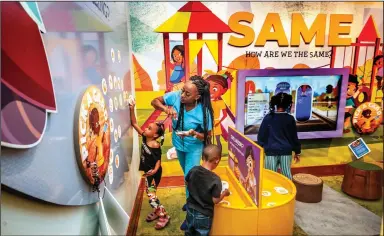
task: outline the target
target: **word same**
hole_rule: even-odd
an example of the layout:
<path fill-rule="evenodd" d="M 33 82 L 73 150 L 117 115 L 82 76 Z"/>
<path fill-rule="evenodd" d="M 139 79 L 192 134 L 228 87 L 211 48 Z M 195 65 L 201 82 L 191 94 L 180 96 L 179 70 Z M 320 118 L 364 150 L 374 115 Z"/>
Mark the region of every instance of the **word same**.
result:
<path fill-rule="evenodd" d="M 301 13 L 293 13 L 291 19 L 291 33 L 290 42 L 288 42 L 287 35 L 283 27 L 279 13 L 268 13 L 263 24 L 259 35 L 256 37 L 254 30 L 251 26 L 241 23 L 246 23 L 251 24 L 254 18 L 254 14 L 247 12 L 238 12 L 231 15 L 231 16 L 228 22 L 230 28 L 235 34 L 243 36 L 241 37 L 231 35 L 229 39 L 228 44 L 235 47 L 246 47 L 254 43 L 254 47 L 264 47 L 267 41 L 276 41 L 280 47 L 295 46 L 299 46 L 301 42 L 301 38 L 306 44 L 310 44 L 315 37 L 315 44 L 317 47 L 321 47 L 325 45 L 326 33 L 327 14 L 318 14 L 310 27 L 307 26 Z M 330 14 L 328 37 L 328 46 L 349 46 L 351 43 L 351 38 L 347 37 L 350 33 L 353 20 L 353 14 Z"/>

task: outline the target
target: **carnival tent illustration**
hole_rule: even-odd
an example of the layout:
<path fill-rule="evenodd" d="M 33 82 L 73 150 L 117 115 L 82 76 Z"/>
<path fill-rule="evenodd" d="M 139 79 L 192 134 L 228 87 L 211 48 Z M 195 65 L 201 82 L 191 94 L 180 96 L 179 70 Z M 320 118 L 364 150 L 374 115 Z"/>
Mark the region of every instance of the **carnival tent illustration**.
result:
<path fill-rule="evenodd" d="M 2 69 L 1 74 L 1 94 L 2 98 L 1 111 L 1 134 L 2 136 L 1 145 L 14 148 L 28 148 L 34 146 L 41 140 L 46 126 L 47 112 L 56 112 L 56 104 L 54 91 L 42 37 L 40 32 L 45 30 L 37 5 L 22 5 L 18 2 L 1 2 L 1 32 L 2 36 L 1 47 L 1 65 Z"/>
<path fill-rule="evenodd" d="M 222 44 L 223 34 L 232 32 L 227 24 L 226 24 L 213 13 L 201 2 L 194 2 L 190 1 L 182 7 L 171 17 L 154 30 L 155 32 L 162 33 L 163 37 L 165 64 L 166 75 L 167 91 L 170 91 L 171 85 L 169 81 L 170 77 L 170 39 L 169 34 L 174 33 L 183 33 L 183 42 L 185 50 L 185 68 L 186 80 L 189 76 L 191 62 L 197 57 L 197 63 L 198 61 L 197 70 L 198 74 L 202 74 L 202 68 L 203 58 L 202 49 L 205 44 L 218 66 L 218 71 L 220 71 L 222 67 Z M 217 34 L 217 39 L 204 39 L 204 34 L 208 33 L 210 34 L 214 33 Z M 190 39 L 190 34 L 197 34 L 197 39 Z"/>

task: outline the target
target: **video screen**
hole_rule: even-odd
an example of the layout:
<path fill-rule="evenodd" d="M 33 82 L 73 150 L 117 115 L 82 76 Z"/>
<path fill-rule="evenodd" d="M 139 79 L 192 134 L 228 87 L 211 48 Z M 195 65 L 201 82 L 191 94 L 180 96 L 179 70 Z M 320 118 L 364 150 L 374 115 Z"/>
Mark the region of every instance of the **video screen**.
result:
<path fill-rule="evenodd" d="M 245 112 L 244 135 L 257 135 L 264 116 L 270 112 L 270 101 L 273 95 L 283 92 L 292 95 L 293 103 L 291 107 L 287 112 L 293 115 L 296 121 L 298 132 L 336 131 L 337 125 L 340 95 L 339 97 L 342 75 L 317 75 L 315 76 L 247 76 L 245 79 Z"/>

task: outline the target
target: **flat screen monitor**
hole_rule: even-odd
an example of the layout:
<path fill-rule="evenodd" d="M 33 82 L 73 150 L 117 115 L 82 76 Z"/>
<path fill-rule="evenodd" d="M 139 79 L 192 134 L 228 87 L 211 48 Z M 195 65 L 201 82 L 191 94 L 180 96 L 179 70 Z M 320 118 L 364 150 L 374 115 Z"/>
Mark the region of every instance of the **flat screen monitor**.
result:
<path fill-rule="evenodd" d="M 291 108 L 287 111 L 295 118 L 298 132 L 299 139 L 305 139 L 328 138 L 341 137 L 343 133 L 344 113 L 346 101 L 346 91 L 349 74 L 349 69 L 343 68 L 321 68 L 319 69 L 274 69 L 252 70 L 242 70 L 238 71 L 237 109 L 236 128 L 247 136 L 253 140 L 257 140 L 257 136 L 262 120 L 270 111 L 270 101 L 273 95 L 283 92 L 292 95 L 293 101 Z"/>

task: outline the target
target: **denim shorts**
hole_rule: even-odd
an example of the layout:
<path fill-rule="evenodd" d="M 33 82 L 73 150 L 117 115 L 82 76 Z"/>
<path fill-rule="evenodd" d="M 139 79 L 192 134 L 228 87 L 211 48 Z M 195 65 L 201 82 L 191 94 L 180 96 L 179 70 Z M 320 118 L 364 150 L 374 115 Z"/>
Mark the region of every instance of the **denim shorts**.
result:
<path fill-rule="evenodd" d="M 208 236 L 212 225 L 212 217 L 208 216 L 205 215 L 195 210 L 188 207 L 187 208 L 187 215 L 186 217 L 187 229 L 185 232 L 185 236 L 199 235 L 200 236 Z"/>

